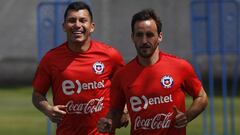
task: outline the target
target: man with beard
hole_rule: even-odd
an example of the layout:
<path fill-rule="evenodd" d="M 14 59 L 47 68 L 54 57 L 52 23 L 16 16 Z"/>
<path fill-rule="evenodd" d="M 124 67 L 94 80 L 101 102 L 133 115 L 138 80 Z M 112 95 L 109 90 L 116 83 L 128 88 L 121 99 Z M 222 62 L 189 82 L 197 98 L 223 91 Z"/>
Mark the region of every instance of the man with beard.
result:
<path fill-rule="evenodd" d="M 147 9 L 137 13 L 133 16 L 131 24 L 132 32 L 131 36 L 137 51 L 137 56 L 124 67 L 117 72 L 113 78 L 111 89 L 110 111 L 106 117 L 100 119 L 98 123 L 98 128 L 99 132 L 111 132 L 115 130 L 120 121 L 122 111 L 126 102 L 131 121 L 131 135 L 186 135 L 186 128 L 187 124 L 199 115 L 206 107 L 208 103 L 208 99 L 201 83 L 197 77 L 191 65 L 187 61 L 163 52 L 159 50 L 159 45 L 163 38 L 163 34 L 161 30 L 162 24 L 161 22 L 152 9 Z M 185 92 L 193 98 L 191 106 L 187 109 L 185 107 Z"/>
<path fill-rule="evenodd" d="M 67 36 L 67 41 L 61 45 L 47 52 L 40 62 L 33 81 L 33 89 L 32 100 L 33 104 L 53 122 L 57 124 L 56 135 L 99 135 L 96 127 L 98 119 L 106 115 L 109 109 L 111 80 L 113 75 L 118 69 L 124 65 L 123 59 L 115 49 L 103 43 L 95 41 L 91 39 L 91 34 L 94 30 L 95 26 L 93 22 L 92 13 L 88 5 L 82 2 L 73 2 L 66 9 L 64 16 L 63 28 Z M 53 105 L 50 104 L 45 97 L 50 87 L 52 88 L 53 101 Z M 124 119 L 120 126 L 127 124 L 128 119 Z"/>

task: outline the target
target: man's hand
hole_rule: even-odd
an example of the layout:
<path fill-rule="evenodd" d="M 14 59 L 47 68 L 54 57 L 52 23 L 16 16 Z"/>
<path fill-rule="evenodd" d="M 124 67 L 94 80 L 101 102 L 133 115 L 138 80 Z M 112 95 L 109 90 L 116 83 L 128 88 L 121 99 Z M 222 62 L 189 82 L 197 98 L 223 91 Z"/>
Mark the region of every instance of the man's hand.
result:
<path fill-rule="evenodd" d="M 186 114 L 182 112 L 179 110 L 178 109 L 176 106 L 173 106 L 173 111 L 176 115 L 175 116 L 175 127 L 177 128 L 181 128 L 186 127 L 188 122 Z"/>
<path fill-rule="evenodd" d="M 104 118 L 100 118 L 98 122 L 97 129 L 98 127 L 98 132 L 103 133 L 111 133 L 112 131 L 112 120 L 108 118 L 102 117 Z"/>
<path fill-rule="evenodd" d="M 59 105 L 53 106 L 49 104 L 46 98 L 46 95 L 41 93 L 37 92 L 37 90 L 34 90 L 32 94 L 32 102 L 34 106 L 42 112 L 48 117 L 49 117 L 50 120 L 55 123 L 59 123 L 63 118 L 63 117 L 66 113 L 66 106 L 64 105 Z"/>
<path fill-rule="evenodd" d="M 57 123 L 59 123 L 63 118 L 63 116 L 67 113 L 65 112 L 66 106 L 62 105 L 55 105 L 57 106 L 53 106 L 49 107 L 45 113 L 49 118 L 52 122 Z"/>
<path fill-rule="evenodd" d="M 121 123 L 120 127 L 117 128 L 126 127 L 128 126 L 130 117 L 129 118 L 129 114 L 126 110 L 126 112 L 123 112 L 121 119 Z"/>

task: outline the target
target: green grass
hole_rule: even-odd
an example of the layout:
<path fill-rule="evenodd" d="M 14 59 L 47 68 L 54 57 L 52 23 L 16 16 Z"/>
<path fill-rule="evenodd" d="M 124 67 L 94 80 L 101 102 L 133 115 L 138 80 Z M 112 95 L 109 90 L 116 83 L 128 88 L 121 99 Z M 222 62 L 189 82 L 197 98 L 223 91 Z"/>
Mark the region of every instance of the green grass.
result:
<path fill-rule="evenodd" d="M 44 115 L 43 115 L 33 107 L 31 100 L 31 88 L 27 87 L 23 88 L 19 88 L 9 89 L 4 90 L 0 89 L 0 105 L 1 109 L 0 114 L 0 134 L 3 135 L 43 135 L 47 132 L 45 131 L 46 127 L 46 121 Z"/>
<path fill-rule="evenodd" d="M 31 98 L 31 94 L 32 92 L 31 87 L 23 87 L 19 88 L 0 88 L 0 135 L 47 135 L 47 130 L 46 132 L 47 126 L 46 117 L 41 113 L 32 105 Z M 220 97 L 216 97 L 214 101 L 216 114 L 215 117 L 216 129 L 217 129 L 216 133 L 219 135 L 223 134 L 223 133 L 222 100 Z M 198 117 L 190 123 L 187 128 L 187 135 L 202 135 L 202 116 Z M 235 106 L 236 112 L 235 110 L 236 125 L 240 126 L 240 111 L 239 107 Z M 126 128 L 118 129 L 116 135 L 125 135 L 129 134 L 129 126 Z M 238 96 L 235 100 L 236 105 L 240 105 L 240 99 Z M 240 134 L 240 129 L 236 127 L 236 134 Z M 52 129 L 52 133 L 54 133 L 54 126 Z M 190 98 L 187 103 L 189 104 Z M 228 124 L 228 125 L 230 129 L 230 124 Z"/>
<path fill-rule="evenodd" d="M 215 97 L 214 101 L 215 121 L 216 134 L 219 135 L 223 135 L 223 128 L 224 130 L 223 123 L 223 99 L 220 97 Z M 187 129 L 187 134 L 190 135 L 201 135 L 203 134 L 202 125 L 202 114 L 188 124 Z M 236 134 L 239 135 L 240 133 L 240 129 L 238 128 L 237 128 L 240 123 L 240 108 L 239 110 L 240 98 L 238 97 L 237 96 L 234 100 L 235 104 L 235 124 Z M 228 128 L 229 134 L 231 133 L 230 130 L 231 126 L 230 121 L 230 99 L 227 100 L 228 110 Z M 208 132 L 210 135 L 210 108 L 209 110 L 210 105 L 209 103 L 207 110 L 206 108 L 207 114 Z M 190 101 L 189 98 L 187 104 L 189 105 Z"/>

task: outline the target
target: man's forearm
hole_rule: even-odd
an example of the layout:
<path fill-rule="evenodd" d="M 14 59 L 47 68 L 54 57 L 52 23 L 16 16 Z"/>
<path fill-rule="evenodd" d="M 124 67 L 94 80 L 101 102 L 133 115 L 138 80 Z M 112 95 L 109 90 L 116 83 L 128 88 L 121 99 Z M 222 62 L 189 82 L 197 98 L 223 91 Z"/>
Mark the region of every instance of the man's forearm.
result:
<path fill-rule="evenodd" d="M 51 105 L 49 104 L 46 98 L 46 97 L 39 93 L 34 91 L 32 95 L 32 102 L 35 107 L 46 115 L 46 112 Z"/>
<path fill-rule="evenodd" d="M 205 109 L 208 103 L 208 99 L 206 94 L 204 90 L 202 88 L 201 90 L 198 97 L 193 100 L 193 102 L 189 108 L 186 112 L 186 114 L 188 122 L 192 121 L 195 118 Z"/>
<path fill-rule="evenodd" d="M 112 120 L 112 127 L 115 131 L 115 129 L 121 127 L 121 119 L 123 110 L 120 110 L 112 109 L 112 107 L 107 115 L 107 119 L 108 118 Z"/>

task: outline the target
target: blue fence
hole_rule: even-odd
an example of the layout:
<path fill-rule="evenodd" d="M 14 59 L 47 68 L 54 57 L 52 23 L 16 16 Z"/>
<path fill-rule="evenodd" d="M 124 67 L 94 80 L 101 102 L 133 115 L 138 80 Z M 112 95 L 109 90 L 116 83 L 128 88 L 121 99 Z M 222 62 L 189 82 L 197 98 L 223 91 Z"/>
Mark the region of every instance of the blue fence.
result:
<path fill-rule="evenodd" d="M 63 17 L 64 11 L 66 7 L 67 3 L 68 2 L 57 2 L 59 3 L 53 2 L 43 2 L 39 4 L 37 10 L 37 22 L 38 42 L 38 58 L 41 59 L 44 54 L 49 50 L 55 47 L 64 41 L 66 36 L 64 34 L 61 27 L 62 27 Z"/>
<path fill-rule="evenodd" d="M 219 88 L 214 81 L 217 75 L 215 70 L 217 69 L 216 64 L 217 57 L 220 61 L 220 74 L 221 82 L 220 87 L 223 100 L 223 109 L 222 107 L 223 115 L 223 123 L 222 127 L 217 127 L 223 129 L 223 135 L 236 135 L 236 127 L 235 110 L 234 105 L 235 107 L 234 99 L 235 99 L 238 87 L 238 81 L 240 57 L 240 45 L 239 41 L 240 37 L 239 21 L 240 23 L 239 8 L 240 4 L 236 1 L 212 0 L 191 0 L 191 15 L 192 37 L 192 43 L 193 61 L 196 69 L 200 78 L 204 78 L 202 76 L 201 64 L 200 66 L 197 60 L 205 57 L 207 62 L 206 62 L 208 75 L 207 76 L 208 84 L 208 88 L 207 88 L 210 100 L 210 109 L 205 111 L 203 115 L 203 135 L 216 135 L 216 127 L 214 99 L 216 92 Z M 228 63 L 233 63 L 233 69 L 228 71 L 229 67 Z M 211 118 L 209 123 L 207 119 L 208 115 Z M 231 100 L 229 104 L 227 101 L 229 96 Z M 228 121 L 230 121 L 231 124 L 229 129 Z M 229 83 L 228 79 L 233 80 Z"/>
<path fill-rule="evenodd" d="M 64 12 L 67 6 L 72 0 L 60 1 L 55 0 L 57 1 L 45 1 L 38 4 L 37 11 L 37 27 L 38 55 L 38 61 L 43 57 L 46 52 L 55 47 L 66 41 L 66 36 L 64 32 L 63 31 L 62 24 L 64 20 Z M 51 135 L 51 124 L 50 120 L 47 120 L 47 135 Z M 91 6 L 89 1 L 87 0 L 82 0 L 87 3 Z"/>
<path fill-rule="evenodd" d="M 53 48 L 62 43 L 66 40 L 66 38 L 65 34 L 62 29 L 63 16 L 66 6 L 69 3 L 67 2 L 42 2 L 38 5 L 37 12 L 37 21 L 38 49 L 38 60 L 40 60 L 47 51 Z M 47 120 L 47 135 L 51 135 L 51 121 L 49 120 Z"/>

